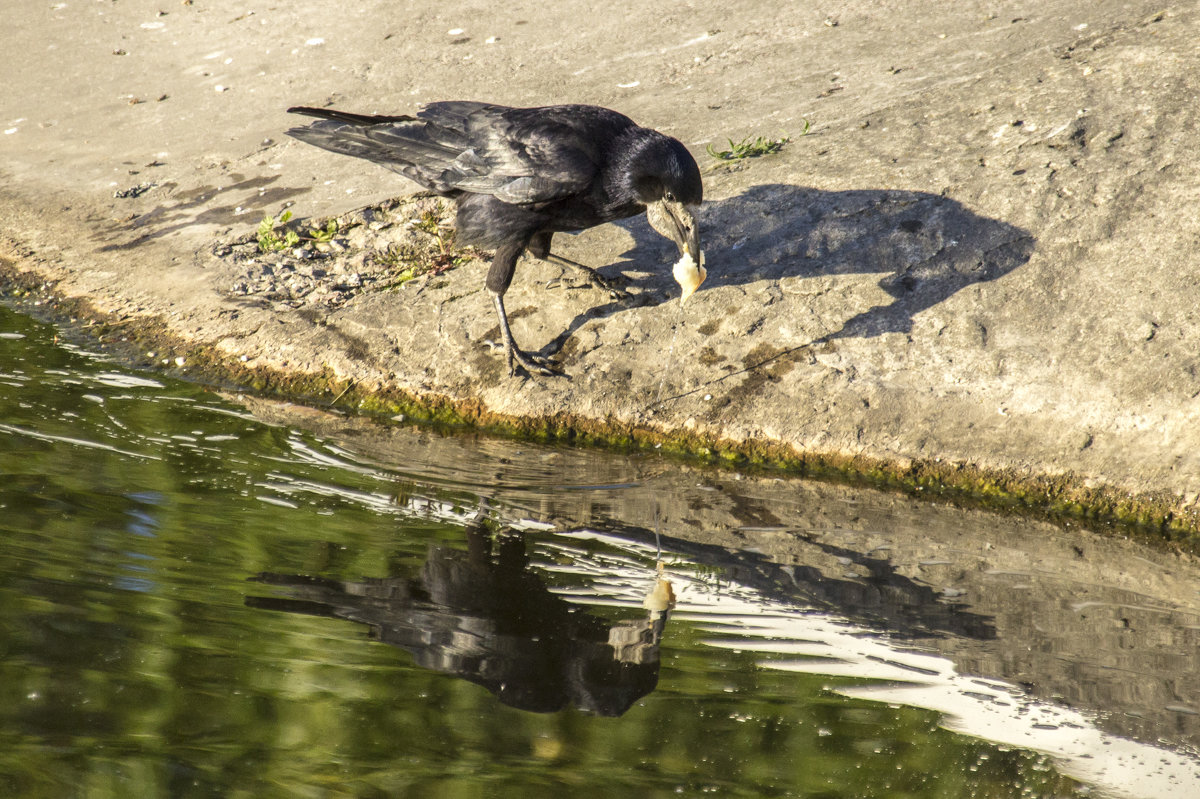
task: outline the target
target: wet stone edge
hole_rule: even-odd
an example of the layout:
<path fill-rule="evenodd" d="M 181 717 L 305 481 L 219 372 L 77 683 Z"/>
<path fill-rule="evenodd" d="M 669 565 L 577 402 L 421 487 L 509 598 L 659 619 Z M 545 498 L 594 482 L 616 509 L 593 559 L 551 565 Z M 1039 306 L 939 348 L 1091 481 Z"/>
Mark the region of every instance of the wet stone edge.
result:
<path fill-rule="evenodd" d="M 1055 476 L 1024 475 L 1012 470 L 988 470 L 968 463 L 924 460 L 889 460 L 858 455 L 800 450 L 780 442 L 732 441 L 678 429 L 669 430 L 560 413 L 542 417 L 519 417 L 489 412 L 478 402 L 431 394 L 416 395 L 399 389 L 361 387 L 328 371 L 303 373 L 249 366 L 212 345 L 190 342 L 174 334 L 160 316 L 122 318 L 96 309 L 87 299 L 61 297 L 51 282 L 0 259 L 0 300 L 15 310 L 59 327 L 64 333 L 93 343 L 128 365 L 224 390 L 243 391 L 335 412 L 360 414 L 384 423 L 423 424 L 445 433 L 464 430 L 549 444 L 596 447 L 617 452 L 645 452 L 744 472 L 814 479 L 899 492 L 915 498 L 1040 519 L 1064 526 L 1076 525 L 1108 535 L 1126 536 L 1179 553 L 1200 554 L 1200 508 L 1184 507 L 1183 498 L 1170 492 L 1133 493 L 1113 486 L 1089 486 L 1072 473 Z"/>

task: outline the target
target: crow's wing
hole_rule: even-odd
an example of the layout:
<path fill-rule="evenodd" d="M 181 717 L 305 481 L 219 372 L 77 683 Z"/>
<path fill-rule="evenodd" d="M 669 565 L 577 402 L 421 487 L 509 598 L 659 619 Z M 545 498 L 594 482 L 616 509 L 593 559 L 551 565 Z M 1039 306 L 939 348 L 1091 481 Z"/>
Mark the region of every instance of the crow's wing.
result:
<path fill-rule="evenodd" d="M 462 134 L 471 145 L 456 158 L 451 170 L 459 174 L 451 180 L 459 190 L 490 195 L 511 204 L 534 204 L 547 202 L 583 192 L 591 186 L 599 171 L 598 146 L 588 138 L 586 124 L 573 116 L 573 107 L 514 108 L 468 101 L 430 103 L 417 115 L 435 125 Z"/>
<path fill-rule="evenodd" d="M 467 130 L 467 120 L 473 113 L 482 112 L 499 115 L 504 112 L 512 110 L 510 107 L 475 101 L 441 101 L 424 105 L 416 116 L 429 121 L 439 126 L 463 132 Z"/>
<path fill-rule="evenodd" d="M 288 112 L 318 117 L 318 121 L 306 127 L 295 127 L 286 131 L 289 136 L 332 152 L 368 160 L 398 172 L 428 188 L 441 192 L 455 190 L 442 177 L 448 166 L 470 146 L 461 133 L 408 116 L 378 116 L 353 114 L 327 109 L 297 107 Z"/>
<path fill-rule="evenodd" d="M 369 160 L 398 172 L 435 191 L 446 193 L 457 191 L 492 195 L 511 204 L 535 204 L 548 202 L 585 191 L 599 173 L 600 142 L 589 139 L 584 121 L 572 117 L 572 107 L 516 109 L 476 102 L 452 101 L 428 104 L 416 117 L 355 115 L 326 109 L 296 108 L 289 111 L 321 118 L 307 127 L 290 129 L 287 134 L 324 149 Z"/>

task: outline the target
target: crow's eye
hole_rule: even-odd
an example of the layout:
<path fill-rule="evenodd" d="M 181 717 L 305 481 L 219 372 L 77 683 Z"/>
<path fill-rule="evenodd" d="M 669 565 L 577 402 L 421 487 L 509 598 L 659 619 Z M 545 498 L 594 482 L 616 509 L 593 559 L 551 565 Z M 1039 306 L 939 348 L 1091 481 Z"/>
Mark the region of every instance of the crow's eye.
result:
<path fill-rule="evenodd" d="M 668 191 L 665 196 L 665 199 L 669 202 L 675 202 L 676 198 L 672 192 Z"/>

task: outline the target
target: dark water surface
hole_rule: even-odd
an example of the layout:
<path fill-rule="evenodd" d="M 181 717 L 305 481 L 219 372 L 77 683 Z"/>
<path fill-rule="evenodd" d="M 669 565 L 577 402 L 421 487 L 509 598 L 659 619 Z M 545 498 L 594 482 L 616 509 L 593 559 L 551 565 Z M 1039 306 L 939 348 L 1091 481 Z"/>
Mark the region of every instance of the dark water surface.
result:
<path fill-rule="evenodd" d="M 397 429 L 252 400 L 240 401 L 158 375 L 137 373 L 56 338 L 54 330 L 0 307 L 0 797 L 528 797 L 532 796 L 947 797 L 1200 796 L 1198 663 L 1200 617 L 1197 572 L 1178 559 L 1116 540 L 854 489 L 701 470 L 648 456 L 620 457 Z"/>

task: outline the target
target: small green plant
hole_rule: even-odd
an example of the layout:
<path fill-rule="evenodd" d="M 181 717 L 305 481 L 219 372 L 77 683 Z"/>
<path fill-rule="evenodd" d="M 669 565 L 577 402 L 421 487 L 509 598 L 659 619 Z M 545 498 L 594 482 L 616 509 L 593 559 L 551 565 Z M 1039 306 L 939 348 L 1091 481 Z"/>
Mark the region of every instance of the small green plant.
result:
<path fill-rule="evenodd" d="M 388 244 L 385 250 L 374 252 L 374 260 L 390 269 L 410 266 L 419 256 L 415 249 L 410 245 Z"/>
<path fill-rule="evenodd" d="M 293 247 L 299 243 L 300 237 L 297 231 L 284 227 L 292 217 L 292 212 L 284 211 L 278 218 L 268 215 L 260 222 L 257 233 L 257 239 L 259 250 L 264 253 L 277 251 Z M 282 236 L 277 229 L 282 228 Z"/>
<path fill-rule="evenodd" d="M 770 139 L 760 136 L 753 138 L 747 137 L 737 143 L 728 138 L 729 150 L 716 150 L 711 144 L 707 147 L 707 151 L 710 156 L 721 161 L 730 161 L 758 157 L 777 152 L 783 148 L 792 138 L 788 134 L 776 139 Z M 803 130 L 797 135 L 802 136 L 807 134 L 811 127 L 809 121 L 805 118 Z"/>
<path fill-rule="evenodd" d="M 385 250 L 376 252 L 374 257 L 377 262 L 387 267 L 392 272 L 391 279 L 384 288 L 395 288 L 411 280 L 418 275 L 420 266 L 421 254 L 413 245 L 399 244 L 389 244 Z"/>
<path fill-rule="evenodd" d="M 445 212 L 444 206 L 439 202 L 434 209 L 426 211 L 413 223 L 413 227 L 432 236 L 436 239 L 439 251 L 442 256 L 446 256 L 453 244 L 454 236 L 454 229 L 443 229 L 440 222 L 440 218 Z"/>
<path fill-rule="evenodd" d="M 476 256 L 473 248 L 459 248 L 455 246 L 455 228 L 446 222 L 447 210 L 442 202 L 420 206 L 427 210 L 417 212 L 406 222 L 405 230 L 411 234 L 402 240 L 389 243 L 385 249 L 373 249 L 369 257 L 376 263 L 386 268 L 389 274 L 387 283 L 378 287 L 385 289 L 397 288 L 414 279 L 432 277 L 469 262 Z"/>
<path fill-rule="evenodd" d="M 265 216 L 258 227 L 257 240 L 260 253 L 272 252 L 296 247 L 302 240 L 324 243 L 331 241 L 340 230 L 336 219 L 329 219 L 324 228 L 318 227 L 309 228 L 306 235 L 301 235 L 298 231 L 285 227 L 293 217 L 292 211 L 284 211 L 279 217 Z"/>
<path fill-rule="evenodd" d="M 709 155 L 719 160 L 729 161 L 762 156 L 779 151 L 789 141 L 788 137 L 770 140 L 760 136 L 752 140 L 748 137 L 739 142 L 728 139 L 730 149 L 717 151 L 711 144 L 706 148 Z"/>
<path fill-rule="evenodd" d="M 409 244 L 393 245 L 388 246 L 386 250 L 375 253 L 375 260 L 393 272 L 391 281 L 387 284 L 387 288 L 397 287 L 417 277 L 435 276 L 470 262 L 473 256 L 467 251 L 446 250 L 431 255 L 428 251 Z"/>
<path fill-rule="evenodd" d="M 336 219 L 329 219 L 324 229 L 316 227 L 309 229 L 309 234 L 306 238 L 316 242 L 330 242 L 339 231 L 338 223 Z"/>

